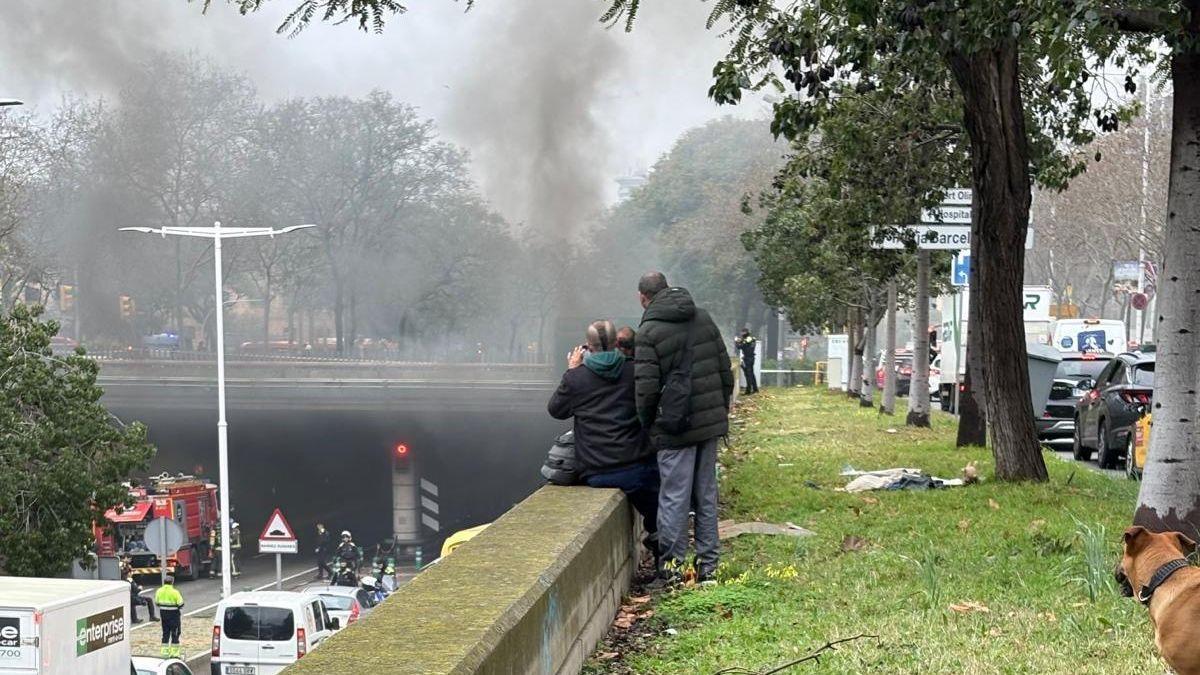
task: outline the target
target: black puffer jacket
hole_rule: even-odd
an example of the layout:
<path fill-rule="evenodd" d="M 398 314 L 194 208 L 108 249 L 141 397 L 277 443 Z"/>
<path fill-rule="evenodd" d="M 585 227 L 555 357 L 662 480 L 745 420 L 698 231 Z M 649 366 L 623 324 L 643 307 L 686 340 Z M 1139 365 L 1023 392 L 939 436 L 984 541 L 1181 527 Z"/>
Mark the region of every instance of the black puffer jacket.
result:
<path fill-rule="evenodd" d="M 734 384 L 730 358 L 719 330 L 706 311 L 697 307 L 686 289 L 672 287 L 659 292 L 646 309 L 635 341 L 636 395 L 638 414 L 644 425 L 650 428 L 652 441 L 656 449 L 683 447 L 725 435 L 728 431 L 728 410 Z M 694 330 L 698 331 L 694 339 L 693 355 L 690 430 L 678 435 L 667 434 L 655 424 L 663 378 L 677 367 L 687 342 L 687 328 L 694 318 Z"/>

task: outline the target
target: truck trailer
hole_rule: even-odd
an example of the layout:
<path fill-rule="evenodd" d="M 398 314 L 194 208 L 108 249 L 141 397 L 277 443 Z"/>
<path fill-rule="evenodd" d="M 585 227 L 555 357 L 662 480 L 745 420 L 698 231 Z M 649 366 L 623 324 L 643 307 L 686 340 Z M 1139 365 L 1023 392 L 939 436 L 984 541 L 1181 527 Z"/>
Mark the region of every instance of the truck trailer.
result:
<path fill-rule="evenodd" d="M 129 617 L 130 587 L 126 582 L 46 578 L 0 577 L 0 675 L 46 675 L 123 674 L 130 672 L 131 648 Z"/>

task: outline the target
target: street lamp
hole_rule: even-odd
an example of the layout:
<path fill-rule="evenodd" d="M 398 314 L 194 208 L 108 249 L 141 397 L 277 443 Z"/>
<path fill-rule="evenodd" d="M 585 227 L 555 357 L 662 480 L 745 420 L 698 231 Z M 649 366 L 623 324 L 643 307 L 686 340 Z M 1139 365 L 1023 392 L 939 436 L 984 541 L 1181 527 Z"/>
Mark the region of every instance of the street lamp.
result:
<path fill-rule="evenodd" d="M 0 107 L 11 106 L 18 106 L 23 105 L 23 101 L 16 99 L 12 99 L 0 98 Z"/>
<path fill-rule="evenodd" d="M 271 237 L 317 226 L 313 224 L 298 225 L 275 229 L 268 227 L 242 227 L 224 228 L 218 220 L 210 227 L 126 227 L 119 230 L 161 235 L 164 239 L 167 235 L 211 239 L 214 245 L 215 286 L 217 323 L 216 328 L 218 391 L 218 448 L 222 565 L 222 597 L 226 598 L 231 595 L 231 579 L 232 567 L 230 553 L 231 525 L 230 527 L 228 444 L 226 413 L 223 316 L 224 308 L 222 270 L 222 240 L 227 239 L 266 236 Z"/>

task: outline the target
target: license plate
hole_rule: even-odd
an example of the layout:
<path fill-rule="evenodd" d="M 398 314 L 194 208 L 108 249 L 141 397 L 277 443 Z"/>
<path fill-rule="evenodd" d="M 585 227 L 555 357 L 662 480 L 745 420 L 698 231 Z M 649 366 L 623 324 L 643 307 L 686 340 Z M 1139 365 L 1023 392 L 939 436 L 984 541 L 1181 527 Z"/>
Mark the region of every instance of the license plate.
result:
<path fill-rule="evenodd" d="M 255 675 L 256 671 L 256 666 L 250 665 L 227 665 L 225 671 L 226 675 Z"/>

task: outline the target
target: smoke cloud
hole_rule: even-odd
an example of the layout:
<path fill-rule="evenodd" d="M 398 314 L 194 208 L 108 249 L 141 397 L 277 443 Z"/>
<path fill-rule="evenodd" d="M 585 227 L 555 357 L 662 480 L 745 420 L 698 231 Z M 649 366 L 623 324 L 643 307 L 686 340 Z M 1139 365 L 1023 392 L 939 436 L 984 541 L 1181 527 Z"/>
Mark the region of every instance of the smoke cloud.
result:
<path fill-rule="evenodd" d="M 449 131 L 471 149 L 475 170 L 494 207 L 513 222 L 524 223 L 552 242 L 568 239 L 582 220 L 594 218 L 603 208 L 606 185 L 614 177 L 607 174 L 612 143 L 597 112 L 597 103 L 620 69 L 625 54 L 616 42 L 624 35 L 606 30 L 597 22 L 597 5 L 584 2 L 541 2 L 537 0 L 504 1 L 503 15 L 496 18 L 496 28 L 470 49 L 464 73 L 453 86 L 454 99 L 446 121 Z"/>

